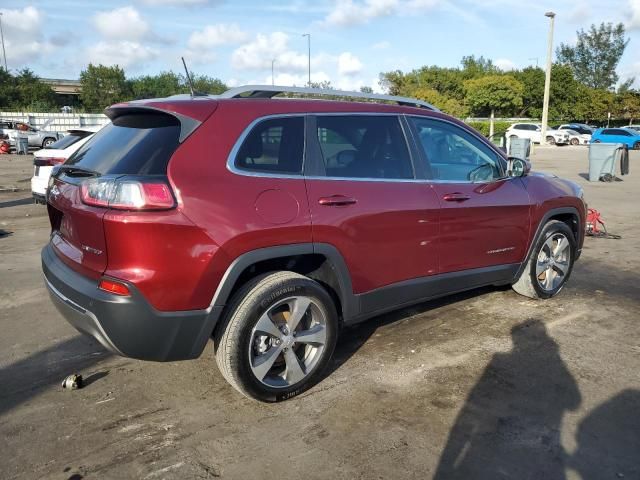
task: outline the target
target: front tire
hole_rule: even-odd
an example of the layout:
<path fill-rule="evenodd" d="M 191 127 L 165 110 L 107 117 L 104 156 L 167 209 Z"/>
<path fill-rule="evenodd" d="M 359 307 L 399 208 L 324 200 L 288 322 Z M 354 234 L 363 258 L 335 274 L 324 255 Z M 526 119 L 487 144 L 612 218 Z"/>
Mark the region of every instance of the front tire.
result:
<path fill-rule="evenodd" d="M 215 348 L 217 364 L 225 379 L 244 396 L 266 402 L 275 402 L 285 400 L 302 393 L 319 381 L 332 356 L 336 344 L 338 325 L 338 315 L 332 299 L 322 286 L 309 278 L 293 272 L 283 271 L 260 276 L 249 282 L 235 294 L 215 335 Z"/>
<path fill-rule="evenodd" d="M 42 148 L 46 148 L 55 142 L 55 138 L 51 138 L 47 137 L 49 138 L 45 138 L 42 144 Z"/>
<path fill-rule="evenodd" d="M 633 146 L 633 149 L 636 150 L 640 150 L 640 142 L 635 142 Z"/>
<path fill-rule="evenodd" d="M 571 145 L 575 146 L 579 145 L 580 141 L 576 138 L 572 138 L 574 139 L 571 139 L 570 144 L 571 142 Z"/>
<path fill-rule="evenodd" d="M 551 145 L 555 145 L 556 143 L 555 138 L 552 136 L 547 136 L 546 139 L 547 143 Z"/>
<path fill-rule="evenodd" d="M 551 220 L 544 227 L 542 232 L 530 254 L 525 267 L 512 287 L 516 292 L 524 296 L 537 299 L 548 299 L 558 294 L 565 285 L 571 274 L 575 258 L 576 244 L 572 230 L 562 221 Z"/>

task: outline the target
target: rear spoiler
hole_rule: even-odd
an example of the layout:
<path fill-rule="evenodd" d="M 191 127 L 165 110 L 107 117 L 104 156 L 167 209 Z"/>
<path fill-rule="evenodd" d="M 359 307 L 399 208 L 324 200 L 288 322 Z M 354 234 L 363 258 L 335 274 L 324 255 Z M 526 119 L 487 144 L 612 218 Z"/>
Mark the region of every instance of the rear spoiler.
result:
<path fill-rule="evenodd" d="M 137 102 L 124 103 L 114 105 L 106 109 L 105 113 L 112 121 L 123 115 L 155 112 L 173 116 L 179 121 L 181 127 L 180 129 L 179 142 L 181 143 L 203 123 L 217 108 L 218 102 L 214 100 L 192 102 L 178 101 L 164 101 L 158 102 L 150 101 L 137 103 Z"/>

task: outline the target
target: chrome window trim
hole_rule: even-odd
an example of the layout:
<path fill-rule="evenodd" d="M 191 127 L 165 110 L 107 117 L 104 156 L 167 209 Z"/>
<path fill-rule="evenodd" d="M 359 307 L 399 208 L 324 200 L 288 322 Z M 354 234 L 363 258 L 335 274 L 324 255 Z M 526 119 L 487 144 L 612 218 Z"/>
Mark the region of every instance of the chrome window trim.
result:
<path fill-rule="evenodd" d="M 303 147 L 302 171 L 298 174 L 287 174 L 253 171 L 239 168 L 235 165 L 235 161 L 240 149 L 246 138 L 256 125 L 264 121 L 281 118 L 287 118 L 300 117 L 306 119 L 307 113 L 290 113 L 288 114 L 273 114 L 256 118 L 244 129 L 236 141 L 229 154 L 227 161 L 227 169 L 232 173 L 243 176 L 256 177 L 278 178 L 285 179 L 299 179 L 304 178 L 304 161 L 306 153 L 306 138 Z"/>
<path fill-rule="evenodd" d="M 237 175 L 255 177 L 286 179 L 334 180 L 347 181 L 384 182 L 413 183 L 430 183 L 424 179 L 416 179 L 414 170 L 414 179 L 392 179 L 349 177 L 309 176 L 304 175 L 304 157 L 303 160 L 303 172 L 299 174 L 282 174 L 266 172 L 249 171 L 236 167 L 235 163 L 235 159 L 240 149 L 246 138 L 256 125 L 262 121 L 280 118 L 294 117 L 321 116 L 393 116 L 398 117 L 400 127 L 412 162 L 412 169 L 415 170 L 413 164 L 415 160 L 411 156 L 411 150 L 406 135 L 399 117 L 403 115 L 402 113 L 385 112 L 307 112 L 303 113 L 294 113 L 272 114 L 258 117 L 251 122 L 243 131 L 232 148 L 228 156 L 226 165 L 228 170 Z M 306 155 L 306 138 L 303 155 Z M 419 118 L 432 118 L 430 117 L 415 115 Z"/>

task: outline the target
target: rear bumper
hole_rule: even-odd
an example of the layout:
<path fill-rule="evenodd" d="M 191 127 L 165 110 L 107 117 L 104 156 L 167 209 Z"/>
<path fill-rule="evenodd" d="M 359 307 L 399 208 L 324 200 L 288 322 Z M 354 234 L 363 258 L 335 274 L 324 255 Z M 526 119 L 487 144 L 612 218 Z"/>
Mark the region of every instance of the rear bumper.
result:
<path fill-rule="evenodd" d="M 111 294 L 97 289 L 97 281 L 87 278 L 71 269 L 60 260 L 49 244 L 41 251 L 42 265 L 46 285 L 56 307 L 69 323 L 82 333 L 93 337 L 112 353 L 137 359 L 159 361 L 171 361 L 197 358 L 202 352 L 224 307 L 215 306 L 205 310 L 170 312 L 161 312 L 154 309 L 133 285 L 128 284 L 132 294 L 126 297 Z"/>

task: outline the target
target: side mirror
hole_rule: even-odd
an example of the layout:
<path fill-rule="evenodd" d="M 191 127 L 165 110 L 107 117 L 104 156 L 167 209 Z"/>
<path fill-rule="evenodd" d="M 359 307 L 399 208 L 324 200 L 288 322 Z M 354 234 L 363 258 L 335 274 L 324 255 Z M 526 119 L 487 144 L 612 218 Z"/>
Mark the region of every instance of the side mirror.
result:
<path fill-rule="evenodd" d="M 512 177 L 524 177 L 530 172 L 531 168 L 531 163 L 528 161 L 520 158 L 514 157 L 509 157 L 508 160 L 507 172 L 507 176 Z"/>

